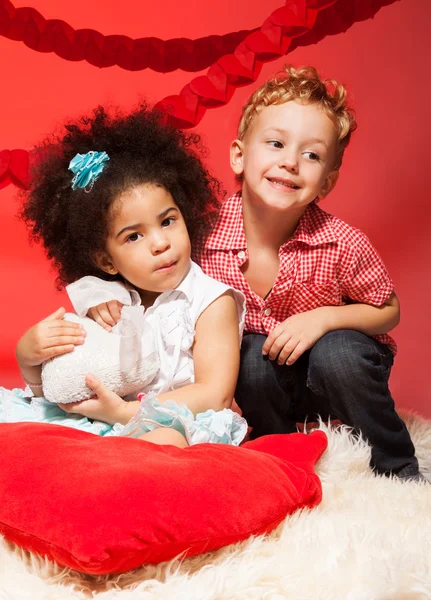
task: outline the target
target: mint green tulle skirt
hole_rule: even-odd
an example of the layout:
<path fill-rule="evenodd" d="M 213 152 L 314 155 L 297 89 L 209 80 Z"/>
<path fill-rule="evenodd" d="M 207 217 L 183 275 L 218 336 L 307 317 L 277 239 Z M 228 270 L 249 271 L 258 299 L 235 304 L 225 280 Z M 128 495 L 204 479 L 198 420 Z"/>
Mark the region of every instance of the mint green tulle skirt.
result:
<path fill-rule="evenodd" d="M 0 386 L 0 423 L 30 422 L 45 423 L 51 423 L 61 425 L 78 429 L 102 436 L 109 435 L 118 435 L 118 432 L 114 431 L 115 427 L 106 423 L 98 421 L 93 421 L 81 415 L 67 413 L 60 408 L 57 404 L 52 403 L 41 397 L 30 397 L 24 390 L 16 388 L 10 391 Z"/>
<path fill-rule="evenodd" d="M 180 405 L 170 400 L 159 402 L 153 394 L 146 395 L 141 402 L 136 414 L 125 426 L 120 424 L 110 425 L 100 421 L 94 421 L 80 415 L 67 413 L 56 404 L 48 401 L 42 397 L 30 397 L 23 389 L 16 389 L 10 390 L 0 387 L 0 423 L 31 422 L 57 424 L 85 431 L 101 436 L 120 436 L 139 437 L 156 428 L 165 427 L 172 428 L 182 433 L 190 445 L 201 443 L 215 443 L 239 445 L 247 433 L 247 423 L 241 416 L 229 409 L 224 409 L 220 411 L 208 410 L 195 416 L 184 404 Z"/>
<path fill-rule="evenodd" d="M 143 397 L 136 414 L 123 429 L 121 435 L 132 437 L 139 437 L 154 429 L 162 427 L 175 429 L 185 436 L 189 445 L 201 443 L 213 443 L 239 445 L 247 433 L 247 423 L 243 417 L 228 408 L 218 411 L 210 409 L 195 416 L 185 404 L 178 405 L 175 401 L 168 400 L 160 403 L 151 392 Z"/>

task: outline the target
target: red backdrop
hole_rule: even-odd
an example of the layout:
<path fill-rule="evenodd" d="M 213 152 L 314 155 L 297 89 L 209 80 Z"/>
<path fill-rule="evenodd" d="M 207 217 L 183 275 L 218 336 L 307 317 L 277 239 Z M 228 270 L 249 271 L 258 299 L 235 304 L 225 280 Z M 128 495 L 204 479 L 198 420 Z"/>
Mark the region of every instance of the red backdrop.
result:
<path fill-rule="evenodd" d="M 324 208 L 365 231 L 380 251 L 394 279 L 402 306 L 402 321 L 394 333 L 400 349 L 391 379 L 392 391 L 399 406 L 414 409 L 431 418 L 427 352 L 431 329 L 427 313 L 431 287 L 428 264 L 430 249 L 427 232 L 431 212 L 425 178 L 428 165 L 427 113 L 431 102 L 429 71 L 431 4 L 422 0 L 402 0 L 381 9 L 374 19 L 354 24 L 346 33 L 324 38 L 318 45 L 297 48 L 285 58 L 265 65 L 256 85 L 238 90 L 227 106 L 208 111 L 197 128 L 210 150 L 208 164 L 230 193 L 236 187 L 228 165 L 228 150 L 241 108 L 252 89 L 288 61 L 296 65 L 313 64 L 326 76 L 338 78 L 348 85 L 356 111 L 359 127 L 347 152 L 337 188 L 322 204 Z M 85 62 L 68 62 L 53 54 L 38 53 L 17 42 L 0 37 L 2 92 L 0 96 L 1 148 L 29 148 L 68 117 L 77 115 L 101 103 L 132 107 L 140 96 L 154 102 L 178 91 L 196 75 L 179 71 L 166 74 L 143 71 L 130 72 L 117 67 L 98 69 Z M 139 0 L 123 0 L 120 15 L 117 3 L 77 0 L 73 3 L 55 3 L 50 0 L 32 0 L 28 2 L 14 1 L 16 7 L 31 5 L 48 19 L 62 19 L 75 28 L 93 28 L 105 34 L 124 34 L 133 38 L 156 36 L 164 39 L 183 36 L 192 38 L 258 27 L 270 13 L 281 5 L 280 0 L 236 0 L 234 4 L 229 0 L 150 3 Z M 0 313 L 3 318 L 0 351 L 0 384 L 10 387 L 21 383 L 12 352 L 16 341 L 26 328 L 62 304 L 68 305 L 64 295 L 54 290 L 54 275 L 39 248 L 29 246 L 25 229 L 14 217 L 17 207 L 15 186 L 0 189 L 0 217 L 2 225 L 0 240 Z"/>

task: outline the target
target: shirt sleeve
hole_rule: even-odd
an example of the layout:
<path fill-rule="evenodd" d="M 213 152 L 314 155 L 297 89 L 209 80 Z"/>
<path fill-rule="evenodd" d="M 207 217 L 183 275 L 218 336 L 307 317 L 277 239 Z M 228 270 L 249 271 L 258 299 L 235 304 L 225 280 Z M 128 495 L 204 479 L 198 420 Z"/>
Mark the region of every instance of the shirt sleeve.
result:
<path fill-rule="evenodd" d="M 351 252 L 347 252 L 347 260 L 344 266 L 344 272 L 341 277 L 341 291 L 344 299 L 376 306 L 380 306 L 385 303 L 394 291 L 394 285 L 384 264 L 382 259 L 365 234 L 361 232 L 356 232 L 355 241 L 350 247 Z"/>
<path fill-rule="evenodd" d="M 131 294 L 123 283 L 116 281 L 106 281 L 93 276 L 86 276 L 66 286 L 66 290 L 75 311 L 81 317 L 85 317 L 89 309 L 98 305 L 112 300 L 116 300 L 127 306 L 133 305 Z"/>

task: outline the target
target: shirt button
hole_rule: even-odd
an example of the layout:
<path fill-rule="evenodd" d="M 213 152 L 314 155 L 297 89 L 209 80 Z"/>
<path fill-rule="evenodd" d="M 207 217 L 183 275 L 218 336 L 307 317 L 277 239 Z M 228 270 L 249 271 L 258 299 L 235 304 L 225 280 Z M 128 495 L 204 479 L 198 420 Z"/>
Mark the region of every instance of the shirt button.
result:
<path fill-rule="evenodd" d="M 264 311 L 264 315 L 266 316 L 270 316 L 271 312 L 271 309 L 270 308 L 266 308 Z"/>
<path fill-rule="evenodd" d="M 245 255 L 245 251 L 241 250 L 242 251 L 239 251 L 237 255 L 239 259 L 241 259 L 245 258 L 246 254 Z"/>

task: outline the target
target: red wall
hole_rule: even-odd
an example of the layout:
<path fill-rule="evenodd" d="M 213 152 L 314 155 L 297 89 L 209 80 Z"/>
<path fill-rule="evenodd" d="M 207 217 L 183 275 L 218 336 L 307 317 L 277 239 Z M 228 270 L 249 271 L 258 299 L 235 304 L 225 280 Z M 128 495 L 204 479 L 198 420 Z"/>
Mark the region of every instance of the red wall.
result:
<path fill-rule="evenodd" d="M 355 24 L 347 33 L 324 39 L 317 45 L 295 50 L 285 59 L 297 65 L 314 64 L 326 76 L 338 78 L 348 85 L 356 110 L 359 127 L 347 152 L 337 188 L 321 205 L 366 232 L 380 251 L 394 279 L 402 306 L 402 321 L 394 333 L 400 349 L 391 379 L 392 390 L 398 405 L 431 416 L 427 353 L 431 327 L 427 314 L 431 287 L 429 272 L 430 245 L 427 234 L 431 200 L 425 178 L 429 165 L 429 108 L 431 104 L 429 72 L 431 4 L 422 0 L 402 0 L 381 10 L 373 20 Z M 98 69 L 83 62 L 67 62 L 54 55 L 34 52 L 21 43 L 0 37 L 2 92 L 0 96 L 0 149 L 28 148 L 69 116 L 75 116 L 99 103 L 119 104 L 124 107 L 132 106 L 141 95 L 154 102 L 181 89 L 195 75 L 181 72 L 159 74 L 148 71 L 130 72 L 117 67 Z M 76 28 L 94 28 L 105 34 L 124 34 L 132 37 L 157 36 L 165 39 L 182 36 L 196 37 L 259 26 L 268 14 L 282 4 L 282 0 L 235 0 L 233 12 L 229 0 L 152 3 L 132 0 L 121 2 L 128 15 L 118 14 L 117 3 L 77 0 L 73 3 L 55 3 L 50 0 L 15 1 L 15 7 L 32 5 L 47 18 L 61 18 Z M 0 217 L 2 225 L 0 240 L 0 313 L 3 318 L 0 352 L 0 384 L 8 386 L 21 384 L 13 357 L 13 349 L 17 339 L 27 327 L 65 302 L 65 297 L 54 290 L 54 276 L 38 247 L 29 248 L 24 228 L 14 217 L 17 205 L 15 187 L 0 189 Z M 228 106 L 207 112 L 198 128 L 210 149 L 209 165 L 230 192 L 235 188 L 228 164 L 228 146 L 235 133 L 237 117 L 252 88 L 243 88 L 236 93 Z M 283 59 L 264 66 L 257 85 L 283 65 Z"/>

